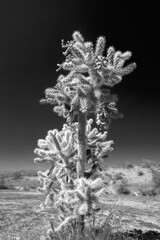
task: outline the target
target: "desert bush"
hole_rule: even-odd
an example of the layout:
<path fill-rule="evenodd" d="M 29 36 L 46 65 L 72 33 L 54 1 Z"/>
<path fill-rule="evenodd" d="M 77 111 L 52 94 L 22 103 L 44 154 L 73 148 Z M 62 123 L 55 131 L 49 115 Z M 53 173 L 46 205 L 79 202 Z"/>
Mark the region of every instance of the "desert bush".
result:
<path fill-rule="evenodd" d="M 12 176 L 14 180 L 18 180 L 22 177 L 21 172 L 22 171 L 18 171 L 14 172 Z"/>
<path fill-rule="evenodd" d="M 106 171 L 104 171 L 104 175 L 111 180 L 113 179 L 112 174 L 110 174 Z"/>
<path fill-rule="evenodd" d="M 61 132 L 56 129 L 48 131 L 46 138 L 38 140 L 38 147 L 34 152 L 39 156 L 33 160 L 37 163 L 50 163 L 51 167 L 46 171 L 39 171 L 38 175 L 41 185 L 37 190 L 45 194 L 46 198 L 44 204 L 41 205 L 42 209 L 46 207 L 57 209 L 57 213 L 56 222 L 49 233 L 49 239 L 57 239 L 51 234 L 61 235 L 60 239 L 76 239 L 75 231 L 78 232 L 79 239 L 84 239 L 86 226 L 86 221 L 96 217 L 102 206 L 100 198 L 106 189 L 103 179 L 104 175 L 102 173 L 101 162 L 105 162 L 108 157 L 109 152 L 113 150 L 112 146 L 113 141 L 107 141 L 107 131 L 110 125 L 112 119 L 117 118 L 122 116 L 116 107 L 117 96 L 111 93 L 110 88 L 119 83 L 124 75 L 128 74 L 133 71 L 135 67 L 135 63 L 131 63 L 127 66 L 123 67 L 125 61 L 131 57 L 131 52 L 128 51 L 123 53 L 111 47 L 107 48 L 107 56 L 103 56 L 105 45 L 105 38 L 101 36 L 97 40 L 95 49 L 92 42 L 85 42 L 83 37 L 80 32 L 76 31 L 72 34 L 73 39 L 65 44 L 62 40 L 62 47 L 67 49 L 64 53 L 65 60 L 62 64 L 58 64 L 58 70 L 62 69 L 70 72 L 66 76 L 62 75 L 59 76 L 55 87 L 46 89 L 45 94 L 45 99 L 41 99 L 41 103 L 49 103 L 54 106 L 54 111 L 60 116 L 66 117 L 66 124 L 63 124 Z M 127 194 L 127 186 L 121 186 L 121 193 Z M 87 239 L 91 239 L 96 227 L 89 234 Z M 54 187 L 55 178 L 59 183 L 59 187 Z M 91 177 L 99 171 L 99 176 L 95 179 Z M 87 119 L 92 113 L 94 118 Z M 97 124 L 97 128 L 92 126 L 93 123 Z M 89 163 L 89 170 L 85 167 Z M 108 234 L 109 230 L 105 230 L 105 234 Z M 66 237 L 67 230 L 70 235 Z M 102 226 L 99 233 L 102 233 Z"/>
<path fill-rule="evenodd" d="M 27 170 L 23 170 L 23 176 L 33 177 L 37 177 L 38 175 L 37 174 L 37 170 L 31 169 L 25 169 Z"/>
<path fill-rule="evenodd" d="M 30 189 L 35 189 L 39 186 L 39 182 L 37 178 L 37 181 L 36 179 L 34 180 L 29 180 L 26 182 L 25 183 L 24 187 L 28 187 Z"/>
<path fill-rule="evenodd" d="M 7 189 L 8 188 L 5 183 L 4 177 L 1 176 L 0 179 L 0 189 Z"/>
<path fill-rule="evenodd" d="M 158 192 L 157 191 L 155 188 L 151 188 L 147 189 L 149 188 L 144 189 L 146 188 L 141 188 L 140 191 L 141 195 L 144 196 L 156 196 Z"/>
<path fill-rule="evenodd" d="M 148 159 L 143 159 L 142 161 L 142 165 L 141 163 L 142 167 L 147 168 L 153 168 L 158 166 L 156 161 L 146 160 Z"/>
<path fill-rule="evenodd" d="M 117 182 L 117 192 L 118 194 L 122 194 L 129 195 L 131 192 L 128 185 L 127 181 L 125 179 L 121 180 L 118 184 Z"/>
<path fill-rule="evenodd" d="M 24 185 L 26 186 L 23 186 L 23 190 L 26 191 L 30 191 L 30 187 L 28 185 Z"/>
<path fill-rule="evenodd" d="M 7 178 L 13 177 L 13 172 L 11 171 L 6 171 L 4 172 L 0 172 L 0 177 Z"/>
<path fill-rule="evenodd" d="M 134 168 L 134 164 L 130 163 L 126 163 L 125 166 L 126 169 L 133 169 Z"/>
<path fill-rule="evenodd" d="M 160 171 L 159 171 L 155 169 L 151 169 L 152 175 L 152 181 L 155 188 L 156 189 L 160 189 Z"/>
<path fill-rule="evenodd" d="M 122 180 L 124 176 L 124 174 L 120 172 L 120 173 L 115 174 L 114 179 L 115 180 Z"/>
<path fill-rule="evenodd" d="M 15 177 L 15 181 L 17 178 L 17 180 L 21 178 L 22 177 L 28 176 L 29 177 L 37 177 L 37 170 L 31 169 L 21 169 L 23 170 L 11 171 L 0 172 L 0 177 L 9 178 L 13 177 L 12 178 L 14 179 Z"/>
<path fill-rule="evenodd" d="M 140 170 L 139 172 L 138 170 L 138 176 L 143 176 L 144 174 L 144 172 Z"/>
<path fill-rule="evenodd" d="M 13 190 L 14 189 L 13 180 L 12 182 L 11 178 L 5 178 L 5 185 L 7 188 L 8 189 Z"/>
<path fill-rule="evenodd" d="M 19 180 L 20 178 L 28 176 L 29 177 L 37 177 L 37 171 L 33 169 L 24 169 L 16 171 L 12 172 L 9 172 L 3 173 L 6 178 L 9 177 L 13 177 L 14 180 Z"/>

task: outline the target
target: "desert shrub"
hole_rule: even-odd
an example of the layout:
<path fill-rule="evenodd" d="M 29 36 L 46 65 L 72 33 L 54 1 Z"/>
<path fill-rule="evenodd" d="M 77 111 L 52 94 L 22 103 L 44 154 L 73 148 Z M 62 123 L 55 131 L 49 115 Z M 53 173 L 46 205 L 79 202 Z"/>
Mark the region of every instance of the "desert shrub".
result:
<path fill-rule="evenodd" d="M 104 171 L 104 174 L 107 178 L 112 179 L 112 174 L 107 173 L 109 172 Z"/>
<path fill-rule="evenodd" d="M 22 171 L 18 171 L 14 172 L 12 176 L 14 180 L 18 180 L 22 177 L 21 172 Z"/>
<path fill-rule="evenodd" d="M 140 192 L 142 195 L 143 196 L 156 196 L 157 194 L 157 192 L 155 188 L 146 189 L 148 188 L 145 189 L 145 188 L 142 189 L 141 187 Z"/>
<path fill-rule="evenodd" d="M 26 176 L 31 177 L 37 177 L 37 171 L 33 169 L 21 169 L 23 170 L 19 170 L 14 172 L 8 172 L 3 174 L 7 177 L 13 177 L 14 180 L 17 180 L 21 178 Z"/>
<path fill-rule="evenodd" d="M 152 181 L 155 188 L 156 189 L 160 189 L 160 171 L 157 170 L 152 168 L 151 170 L 152 172 Z"/>
<path fill-rule="evenodd" d="M 140 170 L 139 172 L 138 170 L 138 176 L 143 176 L 144 174 L 144 172 Z"/>
<path fill-rule="evenodd" d="M 13 190 L 14 189 L 13 180 L 12 182 L 11 178 L 5 178 L 5 185 L 7 188 L 8 189 Z"/>
<path fill-rule="evenodd" d="M 24 171 L 24 176 L 33 177 L 37 177 L 37 170 L 31 169 L 22 170 Z"/>
<path fill-rule="evenodd" d="M 27 186 L 31 189 L 36 189 L 39 185 L 39 181 L 35 179 L 36 180 L 29 180 L 27 181 L 26 186 Z"/>
<path fill-rule="evenodd" d="M 7 189 L 8 188 L 5 183 L 4 177 L 0 177 L 0 189 Z"/>
<path fill-rule="evenodd" d="M 114 179 L 115 180 L 122 180 L 124 176 L 124 174 L 120 172 L 120 173 L 115 174 Z"/>
<path fill-rule="evenodd" d="M 117 193 L 119 194 L 123 194 L 127 195 L 131 193 L 131 192 L 128 185 L 127 181 L 123 179 L 124 180 L 122 180 L 118 183 L 117 184 Z"/>
<path fill-rule="evenodd" d="M 157 167 L 157 162 L 156 161 L 146 160 L 148 159 L 143 159 L 142 161 L 142 165 L 141 163 L 142 167 L 147 168 Z"/>
<path fill-rule="evenodd" d="M 126 163 L 125 166 L 126 169 L 133 169 L 134 167 L 135 166 L 131 163 Z"/>
<path fill-rule="evenodd" d="M 7 178 L 12 177 L 13 176 L 13 172 L 11 171 L 7 171 L 3 172 L 0 172 L 0 177 Z"/>
<path fill-rule="evenodd" d="M 37 170 L 31 169 L 21 169 L 23 170 L 11 171 L 0 172 L 0 177 L 9 178 L 11 177 L 15 180 L 17 180 L 21 178 L 22 177 L 28 176 L 29 177 L 37 177 Z"/>
<path fill-rule="evenodd" d="M 27 178 L 29 179 L 24 179 L 23 182 L 20 183 L 20 186 L 23 187 L 24 190 L 27 191 L 31 190 L 32 188 L 32 190 L 36 189 L 39 185 L 39 183 L 38 179 L 31 179 Z"/>
<path fill-rule="evenodd" d="M 26 191 L 30 191 L 30 187 L 26 185 L 24 187 L 23 185 L 23 190 Z"/>

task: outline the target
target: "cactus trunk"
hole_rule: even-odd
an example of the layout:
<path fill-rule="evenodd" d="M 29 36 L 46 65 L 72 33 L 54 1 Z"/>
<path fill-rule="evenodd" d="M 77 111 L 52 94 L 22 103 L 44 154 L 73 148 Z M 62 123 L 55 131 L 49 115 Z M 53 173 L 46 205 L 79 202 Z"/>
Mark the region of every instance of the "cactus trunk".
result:
<path fill-rule="evenodd" d="M 86 138 L 85 134 L 86 128 L 86 113 L 84 113 L 80 111 L 79 110 L 78 123 L 79 121 L 78 128 L 78 154 L 77 171 L 77 176 L 78 178 L 83 177 L 84 177 L 85 166 L 86 158 Z"/>

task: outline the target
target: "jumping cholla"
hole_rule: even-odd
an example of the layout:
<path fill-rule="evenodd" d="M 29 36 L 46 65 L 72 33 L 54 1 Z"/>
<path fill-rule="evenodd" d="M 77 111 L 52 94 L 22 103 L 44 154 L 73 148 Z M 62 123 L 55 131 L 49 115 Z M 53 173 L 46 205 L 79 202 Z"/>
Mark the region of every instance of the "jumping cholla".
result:
<path fill-rule="evenodd" d="M 66 122 L 60 132 L 56 129 L 49 131 L 45 139 L 38 140 L 38 148 L 34 149 L 38 157 L 34 159 L 35 163 L 44 163 L 48 162 L 52 165 L 46 172 L 39 171 L 38 174 L 41 185 L 37 190 L 44 193 L 46 197 L 43 207 L 49 207 L 58 209 L 58 222 L 52 224 L 52 230 L 49 234 L 51 239 L 53 239 L 53 232 L 58 232 L 64 229 L 68 224 L 81 222 L 81 226 L 85 224 L 85 219 L 96 213 L 100 208 L 99 198 L 106 188 L 103 179 L 103 172 L 100 165 L 100 161 L 105 161 L 109 152 L 113 150 L 111 146 L 113 141 L 107 141 L 107 131 L 112 118 L 116 118 L 121 116 L 116 108 L 117 96 L 110 93 L 110 88 L 121 81 L 123 76 L 132 72 L 137 65 L 134 63 L 124 66 L 125 61 L 131 57 L 131 52 L 127 51 L 123 53 L 120 51 L 115 51 L 114 47 L 109 47 L 105 56 L 103 56 L 105 48 L 105 37 L 102 36 L 97 39 L 95 49 L 92 42 L 85 42 L 83 36 L 79 31 L 75 31 L 72 36 L 73 40 L 66 43 L 62 40 L 62 47 L 67 49 L 63 53 L 65 57 L 65 61 L 58 65 L 57 72 L 61 69 L 69 71 L 68 75 L 60 75 L 57 80 L 57 84 L 52 88 L 45 89 L 45 99 L 41 100 L 41 103 L 49 103 L 54 105 L 53 111 L 66 118 Z M 99 126 L 91 128 L 94 121 Z M 74 122 L 76 118 L 79 122 Z M 86 170 L 86 166 L 91 167 Z M 97 178 L 95 176 L 98 171 Z"/>

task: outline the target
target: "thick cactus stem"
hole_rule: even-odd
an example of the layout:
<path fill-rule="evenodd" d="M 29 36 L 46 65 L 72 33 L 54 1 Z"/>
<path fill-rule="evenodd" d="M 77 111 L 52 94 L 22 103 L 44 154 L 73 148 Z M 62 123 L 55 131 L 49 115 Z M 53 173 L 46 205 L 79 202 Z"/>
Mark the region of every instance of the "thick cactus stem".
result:
<path fill-rule="evenodd" d="M 84 113 L 80 111 L 79 112 L 79 116 L 78 120 L 79 124 L 78 129 L 78 154 L 77 171 L 77 177 L 79 178 L 84 177 L 85 168 L 86 156 L 86 138 L 85 134 L 86 128 L 86 113 Z"/>

